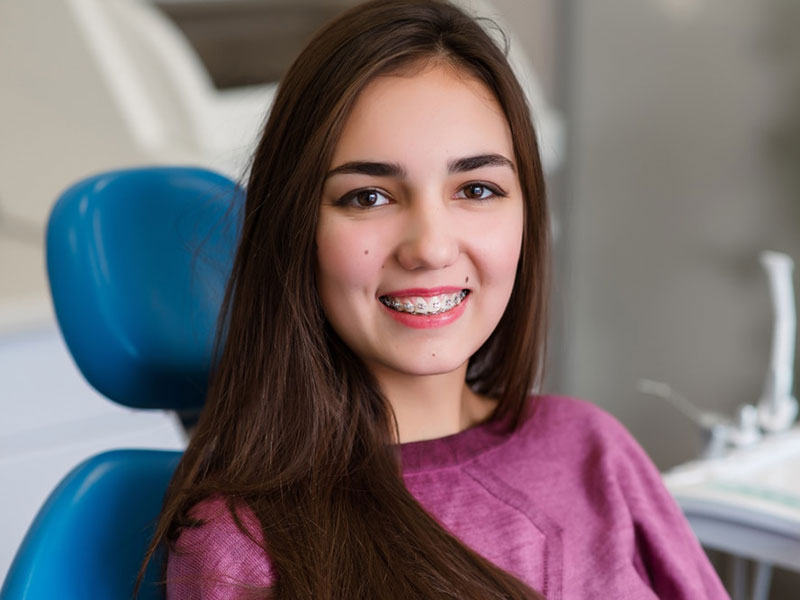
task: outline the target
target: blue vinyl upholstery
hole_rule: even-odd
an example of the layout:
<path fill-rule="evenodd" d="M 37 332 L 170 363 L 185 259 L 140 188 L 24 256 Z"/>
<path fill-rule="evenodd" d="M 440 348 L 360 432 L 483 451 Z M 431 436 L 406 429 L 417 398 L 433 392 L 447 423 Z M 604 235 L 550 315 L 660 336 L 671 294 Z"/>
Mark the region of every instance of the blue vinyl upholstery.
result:
<path fill-rule="evenodd" d="M 40 510 L 14 560 L 0 595 L 5 600 L 94 600 L 125 600 L 130 598 L 141 562 L 153 531 L 154 521 L 160 511 L 164 491 L 182 453 L 173 451 L 138 450 L 114 450 L 94 456 L 73 469 L 60 483 Z M 161 574 L 157 561 L 152 563 L 139 596 L 141 600 L 159 599 L 156 583 Z"/>
<path fill-rule="evenodd" d="M 244 192 L 225 177 L 203 169 L 180 167 L 154 167 L 109 172 L 84 179 L 65 191 L 52 209 L 47 232 L 47 267 L 57 319 L 70 352 L 87 381 L 110 400 L 132 407 L 198 411 L 204 400 L 217 318 L 237 241 Z M 0 600 L 109 600 L 129 598 L 167 487 L 181 454 L 175 451 L 112 450 L 92 457 L 72 470 L 51 494 L 39 512 L 16 555 L 0 593 Z M 158 597 L 159 568 L 154 564 L 139 597 L 144 600 Z"/>
<path fill-rule="evenodd" d="M 82 373 L 93 387 L 111 400 L 131 407 L 189 409 L 202 407 L 212 351 L 215 323 L 232 261 L 243 194 L 228 178 L 202 169 L 157 167 L 109 172 L 85 179 L 65 191 L 53 208 L 48 225 L 46 243 L 48 275 L 58 322 L 68 347 Z"/>

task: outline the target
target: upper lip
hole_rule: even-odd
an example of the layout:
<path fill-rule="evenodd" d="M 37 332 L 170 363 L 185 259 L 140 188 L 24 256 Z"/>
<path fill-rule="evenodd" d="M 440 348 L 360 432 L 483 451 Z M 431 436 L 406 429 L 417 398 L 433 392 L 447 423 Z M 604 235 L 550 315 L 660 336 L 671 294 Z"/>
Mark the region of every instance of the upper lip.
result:
<path fill-rule="evenodd" d="M 455 286 L 440 286 L 442 287 L 428 288 L 409 288 L 390 291 L 379 295 L 381 296 L 408 297 L 430 297 L 445 294 L 451 294 L 460 292 L 467 288 Z"/>

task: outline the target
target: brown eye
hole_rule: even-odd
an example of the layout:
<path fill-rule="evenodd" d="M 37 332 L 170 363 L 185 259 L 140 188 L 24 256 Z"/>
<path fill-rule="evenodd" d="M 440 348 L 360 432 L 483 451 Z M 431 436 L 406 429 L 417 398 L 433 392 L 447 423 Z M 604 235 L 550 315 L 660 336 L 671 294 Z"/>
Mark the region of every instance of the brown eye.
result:
<path fill-rule="evenodd" d="M 390 203 L 386 194 L 376 189 L 361 189 L 349 193 L 342 197 L 336 204 L 342 206 L 350 207 L 354 208 L 367 209 L 384 205 Z"/>
<path fill-rule="evenodd" d="M 472 199 L 479 199 L 483 198 L 485 191 L 487 191 L 485 187 L 479 184 L 468 184 L 464 189 L 466 197 Z"/>
<path fill-rule="evenodd" d="M 479 183 L 471 183 L 467 184 L 460 189 L 457 197 L 472 200 L 488 200 L 495 197 L 505 197 L 505 194 L 500 190 L 487 184 L 478 182 Z"/>
<path fill-rule="evenodd" d="M 365 207 L 371 207 L 378 203 L 381 195 L 377 191 L 373 190 L 362 190 L 355 195 L 355 200 L 360 206 Z"/>

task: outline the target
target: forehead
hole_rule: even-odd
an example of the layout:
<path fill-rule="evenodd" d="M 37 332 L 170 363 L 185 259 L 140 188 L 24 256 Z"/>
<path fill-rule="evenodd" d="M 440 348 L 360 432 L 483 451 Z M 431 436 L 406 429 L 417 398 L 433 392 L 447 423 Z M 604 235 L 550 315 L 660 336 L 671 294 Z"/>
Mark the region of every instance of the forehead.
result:
<path fill-rule="evenodd" d="M 462 156 L 491 152 L 502 154 L 513 160 L 513 143 L 507 120 L 498 102 L 486 85 L 466 72 L 447 65 L 436 64 L 407 74 L 381 76 L 373 80 L 361 91 L 346 122 L 334 153 L 332 167 L 350 160 L 371 159 L 395 160 L 404 164 L 424 166 L 432 161 L 440 162 L 448 157 Z"/>

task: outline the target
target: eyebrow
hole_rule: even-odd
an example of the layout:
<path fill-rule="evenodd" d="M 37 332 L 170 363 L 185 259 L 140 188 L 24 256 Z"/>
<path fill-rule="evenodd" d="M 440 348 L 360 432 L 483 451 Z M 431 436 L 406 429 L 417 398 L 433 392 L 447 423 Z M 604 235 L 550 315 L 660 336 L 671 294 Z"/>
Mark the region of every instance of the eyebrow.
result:
<path fill-rule="evenodd" d="M 339 174 L 361 174 L 379 177 L 387 177 L 406 178 L 406 172 L 404 168 L 397 163 L 366 161 L 352 161 L 343 164 L 331 170 L 326 174 L 326 178 Z"/>
<path fill-rule="evenodd" d="M 326 178 L 339 174 L 360 174 L 378 177 L 391 177 L 403 179 L 407 177 L 407 172 L 400 164 L 391 162 L 359 161 L 351 161 L 334 168 L 326 174 Z M 483 154 L 451 160 L 448 164 L 448 173 L 453 174 L 465 172 L 488 166 L 505 166 L 515 171 L 513 163 L 507 158 L 499 154 Z"/>
<path fill-rule="evenodd" d="M 456 159 L 448 163 L 448 174 L 454 174 L 469 171 L 488 166 L 504 166 L 509 168 L 514 171 L 514 165 L 509 159 L 499 154 L 486 154 Z"/>

